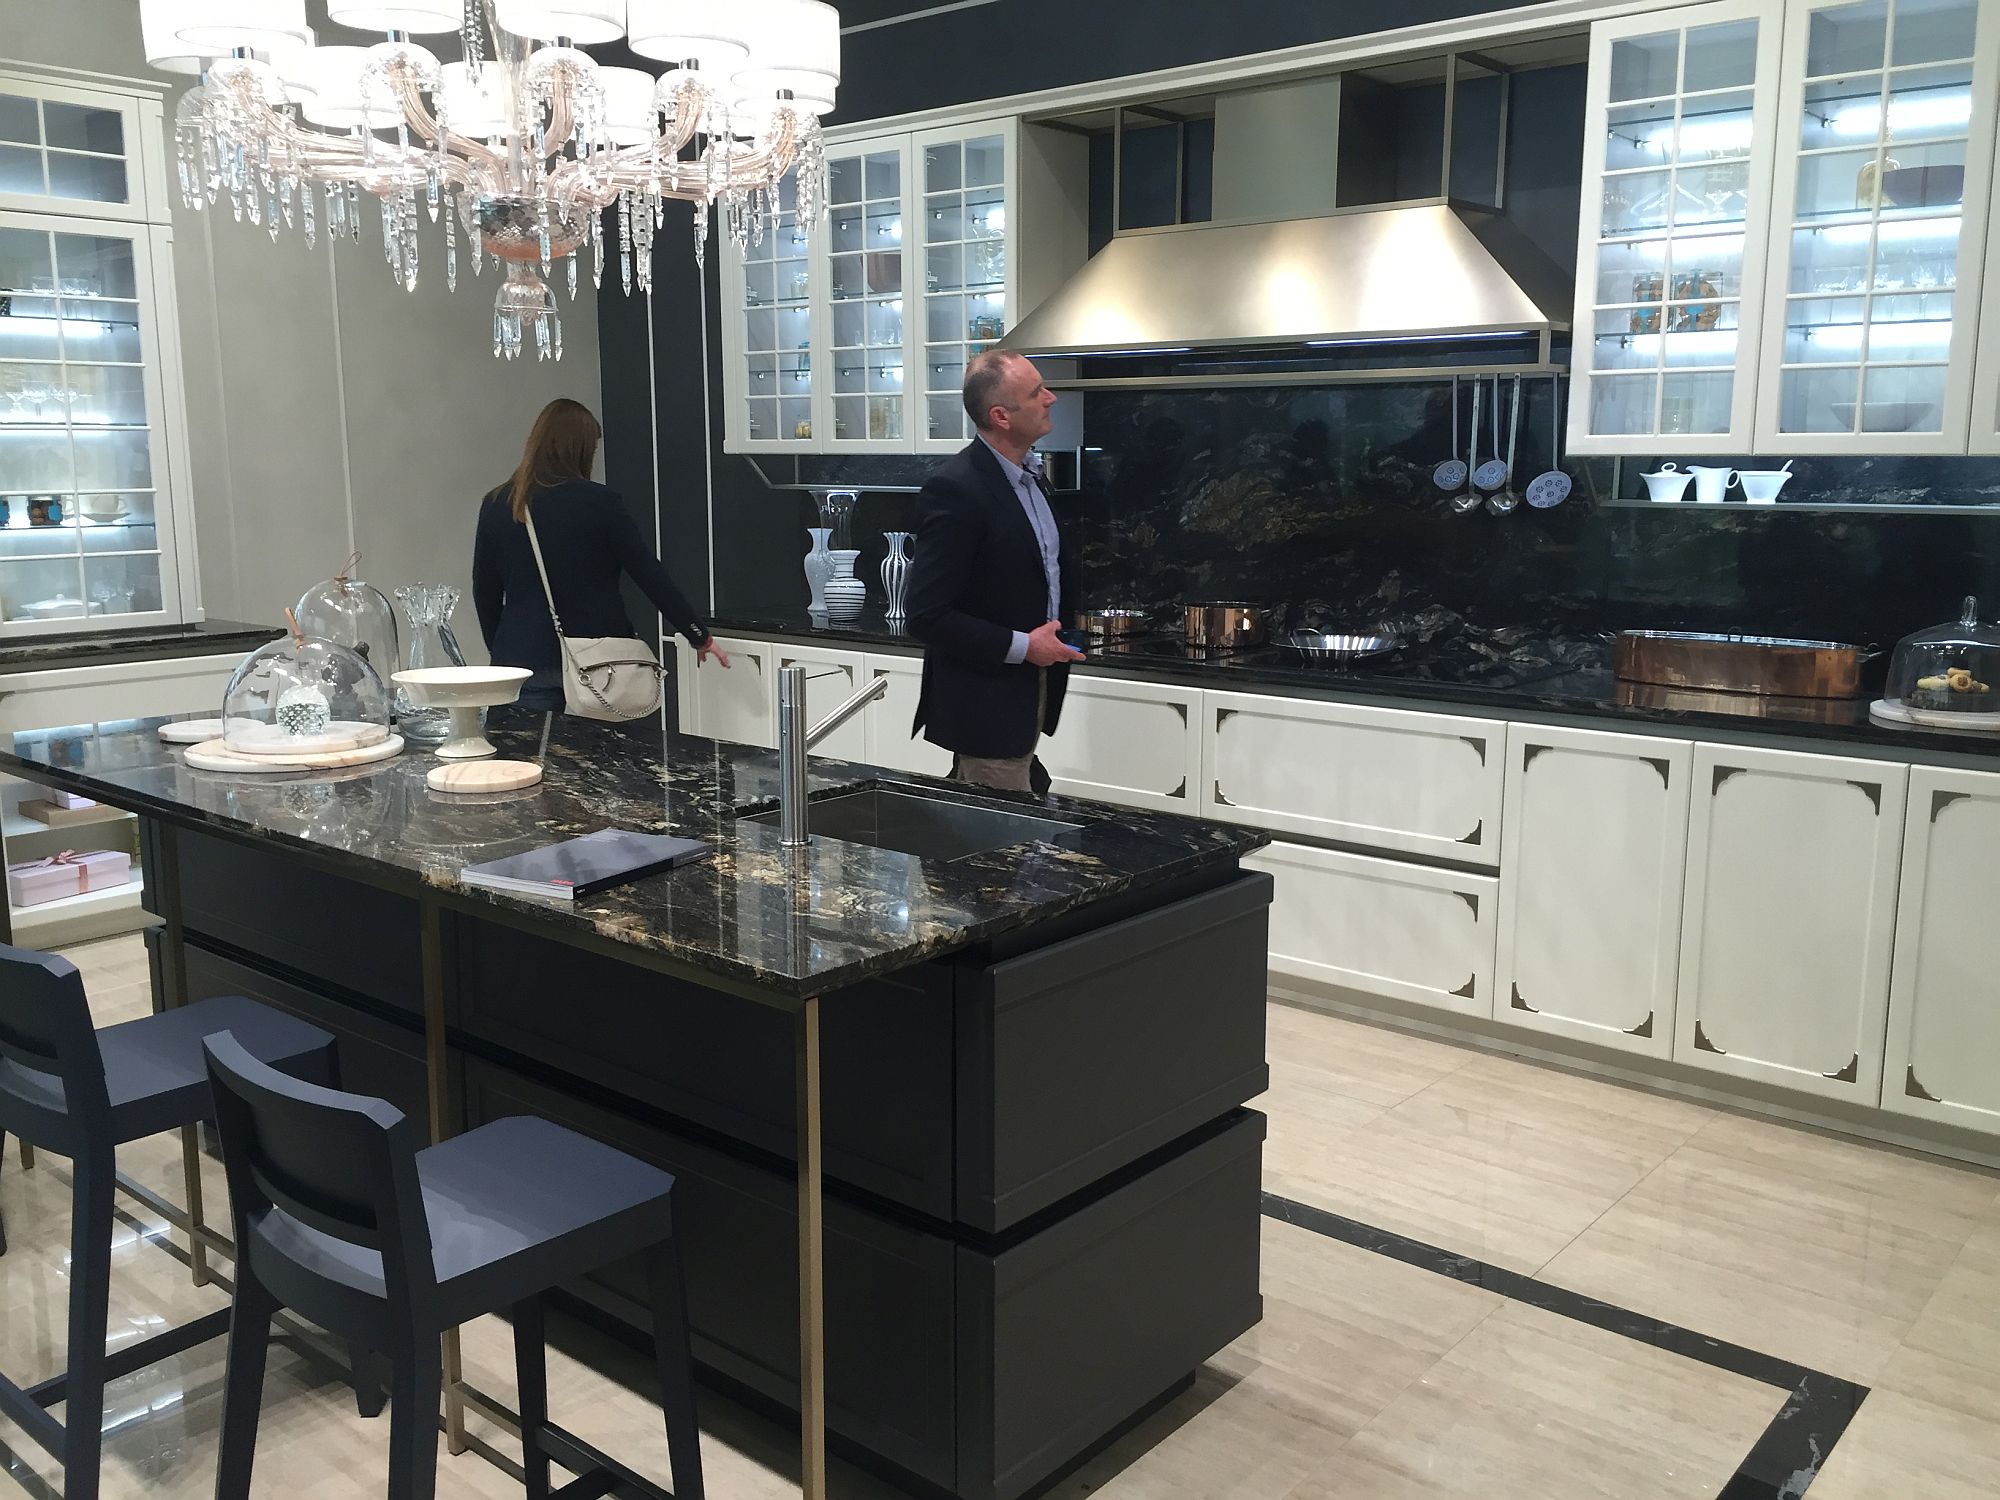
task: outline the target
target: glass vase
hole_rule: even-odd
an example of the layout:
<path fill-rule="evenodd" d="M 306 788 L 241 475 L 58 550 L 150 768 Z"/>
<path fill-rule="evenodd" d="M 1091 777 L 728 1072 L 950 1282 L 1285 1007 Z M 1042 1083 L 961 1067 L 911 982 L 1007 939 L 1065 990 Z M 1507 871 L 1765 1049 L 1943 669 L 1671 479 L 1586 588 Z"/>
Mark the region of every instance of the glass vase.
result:
<path fill-rule="evenodd" d="M 835 551 L 851 549 L 850 528 L 851 520 L 858 498 L 858 492 L 850 490 L 829 490 L 821 497 L 818 504 L 821 525 L 830 531 L 830 548 Z"/>
<path fill-rule="evenodd" d="M 826 611 L 830 621 L 844 623 L 859 618 L 865 599 L 865 583 L 855 576 L 854 569 L 859 552 L 851 549 L 836 549 L 829 552 L 833 565 L 833 572 L 826 586 Z"/>
<path fill-rule="evenodd" d="M 449 585 L 421 583 L 396 589 L 410 627 L 403 666 L 410 670 L 467 664 L 449 623 L 459 599 L 459 590 Z M 399 732 L 412 744 L 439 745 L 451 736 L 450 710 L 443 708 L 417 707 L 400 684 L 396 692 L 396 707 Z"/>

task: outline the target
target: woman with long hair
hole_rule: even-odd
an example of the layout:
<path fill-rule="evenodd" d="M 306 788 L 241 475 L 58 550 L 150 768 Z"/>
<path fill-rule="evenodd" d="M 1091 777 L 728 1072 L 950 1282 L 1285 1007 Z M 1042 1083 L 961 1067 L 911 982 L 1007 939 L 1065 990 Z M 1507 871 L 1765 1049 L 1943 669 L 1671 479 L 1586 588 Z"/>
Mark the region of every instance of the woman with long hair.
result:
<path fill-rule="evenodd" d="M 624 606 L 619 578 L 629 576 L 655 608 L 697 649 L 698 659 L 712 657 L 727 669 L 729 661 L 645 541 L 618 493 L 590 479 L 602 430 L 597 420 L 583 404 L 561 397 L 546 405 L 533 424 L 522 459 L 510 480 L 484 497 L 478 519 L 473 558 L 473 601 L 492 663 L 529 668 L 534 674 L 524 685 L 519 702 L 524 708 L 545 711 L 564 707 L 560 648 L 525 524 L 532 511 L 552 594 L 567 634 L 574 637 L 634 637 Z"/>

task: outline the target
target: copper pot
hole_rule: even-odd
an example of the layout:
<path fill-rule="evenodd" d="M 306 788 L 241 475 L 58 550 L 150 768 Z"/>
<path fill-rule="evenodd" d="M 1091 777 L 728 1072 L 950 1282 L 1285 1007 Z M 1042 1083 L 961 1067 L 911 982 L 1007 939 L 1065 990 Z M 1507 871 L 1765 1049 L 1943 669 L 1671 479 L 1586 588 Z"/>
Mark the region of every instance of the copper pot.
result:
<path fill-rule="evenodd" d="M 1262 644 L 1267 636 L 1270 611 L 1266 608 L 1238 601 L 1209 601 L 1185 605 L 1185 640 L 1188 645 L 1206 648 L 1232 648 Z"/>
<path fill-rule="evenodd" d="M 1809 698 L 1854 698 L 1863 694 L 1862 670 L 1871 653 L 1864 647 L 1839 642 L 1692 632 L 1624 631 L 1615 639 L 1614 669 L 1618 679 L 1686 689 Z"/>

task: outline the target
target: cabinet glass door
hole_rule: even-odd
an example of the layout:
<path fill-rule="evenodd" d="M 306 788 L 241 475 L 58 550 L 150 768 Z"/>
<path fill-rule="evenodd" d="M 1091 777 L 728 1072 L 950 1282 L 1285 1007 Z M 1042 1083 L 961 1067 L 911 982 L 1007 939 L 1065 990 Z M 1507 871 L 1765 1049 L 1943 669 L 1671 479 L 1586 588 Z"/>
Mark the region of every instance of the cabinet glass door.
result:
<path fill-rule="evenodd" d="M 808 231 L 798 223 L 796 177 L 788 175 L 779 186 L 779 213 L 758 239 L 743 250 L 736 297 L 742 329 L 740 439 L 761 449 L 791 446 L 810 451 L 814 434 L 814 385 L 812 361 L 811 267 Z"/>
<path fill-rule="evenodd" d="M 78 90 L 51 87 L 31 93 L 0 87 L 0 201 L 12 206 L 75 211 L 91 206 L 129 207 L 136 199 L 132 106 L 128 103 Z"/>
<path fill-rule="evenodd" d="M 1593 29 L 1586 170 L 1586 213 L 1581 238 L 1575 359 L 1584 397 L 1572 407 L 1572 447 L 1587 452 L 1699 453 L 1748 446 L 1755 387 L 1742 365 L 1745 329 L 1755 330 L 1761 293 L 1779 26 L 1776 5 L 1759 2 L 1702 5 L 1673 13 L 1684 24 L 1663 28 L 1655 16 L 1608 23 Z"/>
<path fill-rule="evenodd" d="M 823 449 L 860 448 L 908 451 L 911 442 L 905 395 L 905 308 L 904 195 L 907 151 L 902 141 L 848 152 L 828 151 L 829 216 L 824 235 L 827 252 L 831 429 Z"/>
<path fill-rule="evenodd" d="M 1009 308 L 1007 135 L 997 131 L 990 134 L 919 137 L 916 150 L 922 180 L 919 185 L 925 283 L 921 352 L 923 400 L 918 448 L 957 449 L 973 432 L 960 400 L 965 366 L 971 357 L 998 342 L 1008 329 Z"/>
<path fill-rule="evenodd" d="M 55 626 L 94 617 L 155 614 L 165 608 L 162 531 L 169 527 L 159 393 L 151 371 L 151 273 L 146 242 L 130 232 L 87 221 L 0 213 L 0 492 L 0 621 L 11 627 Z"/>
<path fill-rule="evenodd" d="M 1944 452 L 1964 449 L 1986 195 L 1991 172 L 1994 15 L 1981 16 L 1982 0 L 1819 0 L 1791 12 L 1773 236 L 1774 253 L 1765 341 L 1766 376 L 1759 421 L 1760 446 L 1804 452 Z"/>

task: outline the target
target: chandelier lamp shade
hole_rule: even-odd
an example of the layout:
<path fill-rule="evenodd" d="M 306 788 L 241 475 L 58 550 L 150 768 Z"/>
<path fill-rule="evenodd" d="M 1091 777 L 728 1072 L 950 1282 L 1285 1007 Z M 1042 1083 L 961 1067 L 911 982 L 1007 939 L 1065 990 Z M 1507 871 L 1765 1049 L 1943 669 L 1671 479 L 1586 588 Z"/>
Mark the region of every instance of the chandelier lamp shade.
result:
<path fill-rule="evenodd" d="M 833 109 L 840 75 L 839 17 L 832 4 L 803 0 L 327 0 L 330 23 L 380 38 L 367 45 L 322 44 L 307 25 L 303 0 L 140 0 L 147 61 L 161 71 L 202 73 L 177 106 L 175 128 L 180 195 L 191 209 L 219 208 L 277 238 L 288 232 L 361 241 L 365 218 L 378 219 L 384 260 L 397 282 L 414 291 L 429 239 L 441 229 L 443 276 L 454 291 L 463 267 L 478 277 L 490 258 L 504 281 L 495 300 L 494 354 L 561 358 L 561 324 L 549 278 L 559 268 L 573 299 L 583 259 L 596 286 L 613 255 L 624 291 L 651 290 L 653 245 L 670 199 L 693 205 L 696 266 L 704 260 L 712 216 L 740 249 L 761 240 L 782 208 L 808 233 L 825 213 L 825 161 L 819 118 Z M 665 72 L 601 65 L 580 48 L 620 41 Z"/>

